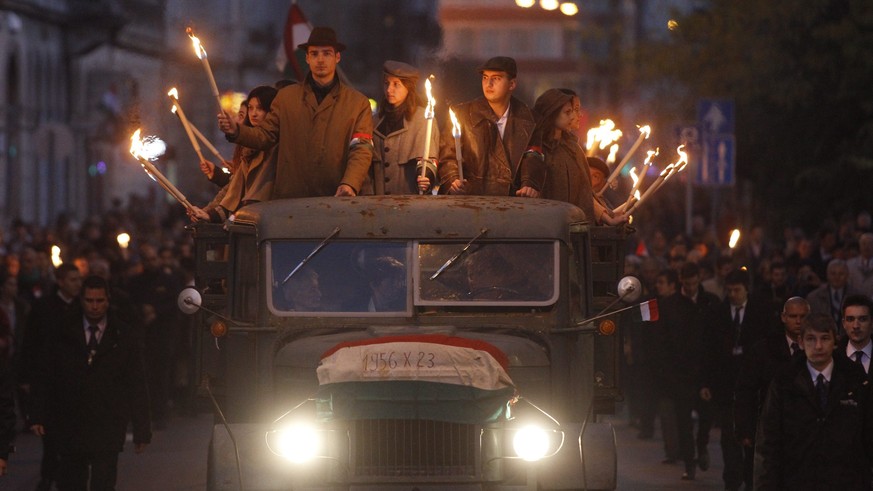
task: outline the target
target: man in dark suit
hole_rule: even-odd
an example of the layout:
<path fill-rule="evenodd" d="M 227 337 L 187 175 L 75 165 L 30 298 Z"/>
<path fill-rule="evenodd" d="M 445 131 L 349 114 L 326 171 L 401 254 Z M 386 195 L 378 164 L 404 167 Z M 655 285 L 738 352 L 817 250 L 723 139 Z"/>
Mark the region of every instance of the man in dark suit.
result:
<path fill-rule="evenodd" d="M 871 331 L 873 331 L 873 320 L 871 316 L 873 312 L 873 300 L 863 295 L 850 295 L 844 299 L 841 308 L 841 318 L 842 326 L 845 331 L 847 340 L 844 349 L 847 357 L 861 366 L 870 379 L 871 355 L 873 351 L 873 343 L 871 343 Z"/>
<path fill-rule="evenodd" d="M 675 422 L 680 455 L 685 465 L 685 472 L 682 476 L 682 480 L 693 480 L 695 476 L 696 466 L 692 419 L 691 414 L 699 385 L 699 363 L 701 335 L 693 321 L 694 315 L 694 306 L 688 298 L 680 294 L 678 288 L 678 275 L 675 270 L 666 269 L 657 275 L 655 287 L 658 294 L 659 318 L 653 329 L 657 332 L 656 354 L 656 382 L 661 392 L 661 397 L 672 403 L 673 413 L 662 415 L 662 421 L 671 416 Z M 667 443 L 667 436 L 665 431 L 665 443 Z"/>
<path fill-rule="evenodd" d="M 151 440 L 148 395 L 141 339 L 131 328 L 107 314 L 109 307 L 108 284 L 101 277 L 91 276 L 84 281 L 81 299 L 81 310 L 65 317 L 52 339 L 46 344 L 41 365 L 45 370 L 35 379 L 32 431 L 41 436 L 50 434 L 54 437 L 60 457 L 58 473 L 58 486 L 61 491 L 87 490 L 90 470 L 90 490 L 115 490 L 118 454 L 123 448 L 128 421 L 132 423 L 135 451 L 140 454 Z"/>
<path fill-rule="evenodd" d="M 80 308 L 78 300 L 82 284 L 82 277 L 76 266 L 71 263 L 64 263 L 55 270 L 56 287 L 54 292 L 39 299 L 34 303 L 24 331 L 18 362 L 17 382 L 25 400 L 24 406 L 28 409 L 25 419 L 30 425 L 31 421 L 32 404 L 31 389 L 39 373 L 45 370 L 40 365 L 42 352 L 46 342 L 54 337 L 59 324 L 65 315 Z M 58 456 L 54 438 L 49 436 L 42 439 L 43 451 L 40 468 L 40 479 L 36 491 L 49 491 L 57 478 Z"/>
<path fill-rule="evenodd" d="M 696 263 L 688 262 L 682 266 L 680 273 L 681 285 L 681 294 L 690 301 L 693 306 L 694 315 L 691 324 L 693 334 L 702 343 L 704 334 L 712 322 L 721 301 L 716 295 L 705 290 L 701 284 L 700 268 Z M 712 408 L 710 402 L 702 400 L 695 389 L 693 397 L 693 407 L 698 413 L 698 427 L 695 441 L 697 449 L 697 463 L 701 470 L 705 471 L 709 469 L 710 459 L 708 451 L 709 435 L 712 424 Z"/>
<path fill-rule="evenodd" d="M 803 297 L 792 297 L 785 302 L 780 316 L 784 329 L 780 332 L 770 336 L 754 344 L 745 358 L 738 379 L 735 393 L 734 414 L 736 429 L 736 435 L 747 452 L 753 449 L 758 416 L 763 406 L 770 383 L 777 372 L 792 361 L 796 357 L 803 357 L 800 341 L 801 324 L 811 311 L 807 302 Z"/>
<path fill-rule="evenodd" d="M 723 479 L 727 490 L 737 489 L 744 483 L 751 489 L 753 454 L 752 449 L 742 447 L 735 433 L 733 413 L 734 390 L 736 386 L 740 368 L 746 354 L 757 341 L 772 333 L 775 316 L 768 304 L 749 297 L 750 274 L 744 270 L 734 270 L 725 277 L 726 298 L 716 314 L 711 329 L 705 337 L 701 397 L 705 401 L 712 401 L 714 418 L 721 428 L 720 443 L 724 461 Z"/>
<path fill-rule="evenodd" d="M 834 355 L 836 343 L 836 324 L 828 314 L 811 314 L 803 321 L 801 338 L 806 358 L 796 360 L 776 375 L 769 389 L 758 427 L 756 453 L 755 490 L 819 490 L 823 489 L 846 490 L 869 490 L 871 486 L 871 463 L 869 456 L 873 446 L 873 403 L 867 378 L 859 366 L 844 357 Z"/>

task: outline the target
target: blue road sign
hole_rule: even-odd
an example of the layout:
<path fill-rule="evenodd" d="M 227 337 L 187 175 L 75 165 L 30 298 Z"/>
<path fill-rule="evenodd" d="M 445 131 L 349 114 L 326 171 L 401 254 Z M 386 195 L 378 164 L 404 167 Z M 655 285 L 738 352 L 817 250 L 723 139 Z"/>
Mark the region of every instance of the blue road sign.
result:
<path fill-rule="evenodd" d="M 696 181 L 703 185 L 722 186 L 735 184 L 736 157 L 735 150 L 735 139 L 733 135 L 727 135 L 714 135 L 703 143 L 702 150 L 703 158 L 696 176 Z"/>
<path fill-rule="evenodd" d="M 704 135 L 733 134 L 735 131 L 735 122 L 734 101 L 725 99 L 701 99 L 698 104 L 698 119 L 701 131 Z"/>

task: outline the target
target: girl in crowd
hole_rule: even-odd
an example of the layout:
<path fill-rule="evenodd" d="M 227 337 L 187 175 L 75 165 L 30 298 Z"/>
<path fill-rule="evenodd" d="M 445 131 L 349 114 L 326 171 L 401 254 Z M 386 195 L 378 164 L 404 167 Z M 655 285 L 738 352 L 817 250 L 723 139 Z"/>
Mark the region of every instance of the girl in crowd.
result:
<path fill-rule="evenodd" d="M 584 151 L 573 134 L 572 129 L 577 122 L 579 115 L 573 106 L 573 95 L 558 89 L 549 89 L 536 100 L 533 110 L 537 118 L 537 125 L 534 130 L 531 143 L 531 150 L 525 153 L 524 159 L 543 158 L 547 169 L 545 182 L 542 188 L 542 198 L 569 202 L 581 208 L 587 216 L 598 224 L 616 225 L 626 221 L 626 216 L 622 214 L 614 216 L 608 209 L 594 199 L 590 178 L 590 172 Z"/>
<path fill-rule="evenodd" d="M 265 151 L 241 147 L 235 153 L 235 169 L 229 183 L 225 186 L 205 209 L 195 207 L 188 213 L 192 220 L 201 221 L 222 222 L 238 209 L 245 205 L 270 199 L 276 171 L 276 147 L 274 146 Z M 254 127 L 259 126 L 269 112 L 271 104 L 277 92 L 275 88 L 267 86 L 259 86 L 252 90 L 246 100 L 247 111 L 245 124 Z"/>
<path fill-rule="evenodd" d="M 388 60 L 383 64 L 384 80 L 384 97 L 378 113 L 374 118 L 374 162 L 370 173 L 375 185 L 374 192 L 379 193 L 384 187 L 384 194 L 416 194 L 420 191 L 427 191 L 435 178 L 436 165 L 427 163 L 427 177 L 422 177 L 419 159 L 424 146 L 426 136 L 425 103 L 417 92 L 416 86 L 419 78 L 419 72 L 415 67 L 401 62 Z M 434 124 L 432 129 L 431 144 L 432 156 L 439 151 L 439 136 L 438 125 Z"/>

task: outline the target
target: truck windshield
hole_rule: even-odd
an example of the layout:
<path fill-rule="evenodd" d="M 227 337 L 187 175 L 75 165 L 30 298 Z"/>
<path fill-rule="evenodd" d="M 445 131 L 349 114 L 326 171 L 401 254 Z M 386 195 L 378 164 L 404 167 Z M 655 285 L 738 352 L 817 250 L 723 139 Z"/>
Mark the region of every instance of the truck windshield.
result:
<path fill-rule="evenodd" d="M 289 273 L 319 245 L 321 241 L 271 241 L 268 246 L 268 255 L 271 287 L 270 310 L 279 315 L 306 315 L 316 312 L 321 316 L 331 314 L 340 315 L 351 312 L 375 315 L 396 315 L 411 311 L 407 285 L 410 244 L 403 242 L 363 242 L 329 241 L 324 247 L 289 278 Z"/>
<path fill-rule="evenodd" d="M 483 238 L 473 243 L 432 280 L 433 275 L 470 242 L 418 242 L 330 241 L 289 278 L 289 273 L 319 245 L 320 241 L 272 241 L 268 243 L 269 279 L 272 293 L 269 298 L 269 308 L 274 314 L 282 316 L 342 316 L 347 314 L 381 316 L 411 315 L 413 302 L 420 306 L 546 306 L 555 303 L 558 293 L 558 245 L 556 241 L 538 242 L 505 242 L 487 241 Z"/>
<path fill-rule="evenodd" d="M 433 279 L 434 274 L 464 247 L 466 242 L 420 243 L 418 247 L 418 262 L 416 298 L 416 305 L 522 305 L 541 306 L 553 303 L 557 296 L 557 242 L 477 242 L 473 243 L 466 252 Z"/>

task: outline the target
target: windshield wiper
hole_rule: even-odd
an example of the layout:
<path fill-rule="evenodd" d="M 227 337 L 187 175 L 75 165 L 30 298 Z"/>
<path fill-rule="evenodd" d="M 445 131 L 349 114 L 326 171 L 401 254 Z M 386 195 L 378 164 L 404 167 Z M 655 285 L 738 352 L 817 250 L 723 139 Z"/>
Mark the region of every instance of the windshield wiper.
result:
<path fill-rule="evenodd" d="M 485 235 L 488 230 L 487 228 L 482 228 L 479 234 L 470 240 L 464 247 L 445 262 L 429 279 L 434 280 L 456 261 L 469 249 L 472 244 L 484 235 Z"/>
<path fill-rule="evenodd" d="M 333 232 L 323 239 L 320 244 L 315 247 L 304 259 L 300 261 L 284 279 L 280 284 L 283 285 L 288 282 L 293 275 L 298 271 L 318 253 L 328 242 L 340 232 L 340 227 L 336 227 Z"/>

